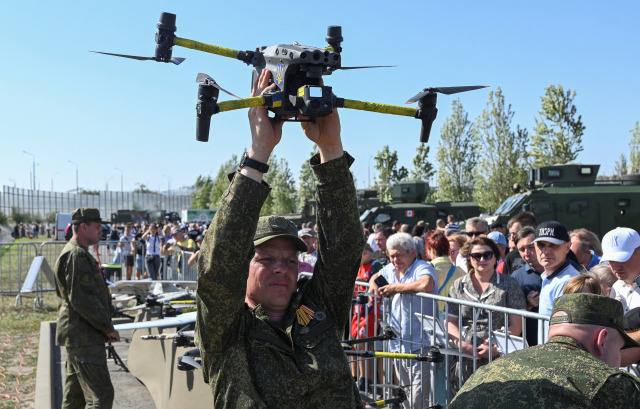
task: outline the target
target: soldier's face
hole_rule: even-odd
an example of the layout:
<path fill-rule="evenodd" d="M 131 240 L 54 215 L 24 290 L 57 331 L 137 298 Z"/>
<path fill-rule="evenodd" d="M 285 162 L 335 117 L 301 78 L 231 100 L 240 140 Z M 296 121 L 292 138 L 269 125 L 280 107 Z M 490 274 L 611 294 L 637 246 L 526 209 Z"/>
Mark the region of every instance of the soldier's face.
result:
<path fill-rule="evenodd" d="M 84 238 L 89 245 L 93 245 L 98 244 L 102 236 L 101 223 L 94 222 L 89 225 L 82 223 L 80 230 L 84 237 Z"/>
<path fill-rule="evenodd" d="M 247 297 L 256 304 L 262 304 L 267 312 L 277 312 L 286 309 L 297 287 L 298 266 L 297 249 L 289 239 L 283 238 L 275 238 L 257 246 L 255 250 L 255 255 L 250 264 L 249 277 L 247 283 Z"/>

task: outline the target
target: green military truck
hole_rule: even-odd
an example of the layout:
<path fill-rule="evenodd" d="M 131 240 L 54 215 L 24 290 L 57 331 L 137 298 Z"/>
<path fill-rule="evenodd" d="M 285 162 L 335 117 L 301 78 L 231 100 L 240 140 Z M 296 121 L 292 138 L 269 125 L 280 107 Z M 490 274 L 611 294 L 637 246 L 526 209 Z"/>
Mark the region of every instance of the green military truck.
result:
<path fill-rule="evenodd" d="M 543 167 L 531 169 L 527 189 L 509 198 L 486 220 L 490 223 L 497 220 L 506 225 L 509 219 L 524 210 L 533 212 L 539 222 L 554 220 L 561 223 L 570 230 L 580 228 L 589 229 L 601 237 L 609 231 L 618 227 L 628 227 L 640 231 L 640 174 L 624 175 L 620 181 L 596 181 L 600 165 L 586 165 L 570 163 L 570 164 Z"/>
<path fill-rule="evenodd" d="M 359 216 L 362 222 L 366 221 L 372 224 L 381 223 L 390 227 L 394 220 L 398 220 L 402 223 L 416 225 L 418 221 L 423 220 L 428 223 L 428 229 L 435 229 L 435 224 L 438 218 L 446 221 L 448 215 L 454 215 L 457 221 L 462 221 L 480 214 L 480 209 L 478 203 L 472 202 L 447 202 L 423 203 L 429 192 L 429 183 L 422 181 L 408 181 L 395 184 L 392 189 L 392 204 L 383 203 L 366 210 Z"/>

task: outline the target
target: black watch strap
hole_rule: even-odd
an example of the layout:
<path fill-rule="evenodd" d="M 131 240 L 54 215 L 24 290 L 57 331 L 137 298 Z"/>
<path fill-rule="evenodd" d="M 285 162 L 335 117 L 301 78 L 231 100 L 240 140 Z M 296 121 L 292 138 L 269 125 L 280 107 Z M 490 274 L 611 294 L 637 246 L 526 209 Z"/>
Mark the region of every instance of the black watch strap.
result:
<path fill-rule="evenodd" d="M 269 169 L 269 165 L 265 163 L 249 158 L 246 152 L 243 155 L 243 156 L 239 165 L 239 169 L 241 169 L 246 166 L 250 168 L 255 169 L 262 173 L 267 173 Z"/>

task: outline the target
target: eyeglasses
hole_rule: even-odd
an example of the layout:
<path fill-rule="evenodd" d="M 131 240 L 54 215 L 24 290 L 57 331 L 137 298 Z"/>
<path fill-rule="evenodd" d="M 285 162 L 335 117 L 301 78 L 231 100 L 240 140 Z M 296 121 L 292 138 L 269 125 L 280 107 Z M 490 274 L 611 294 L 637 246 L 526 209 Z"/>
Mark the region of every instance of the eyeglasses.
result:
<path fill-rule="evenodd" d="M 483 235 L 487 232 L 465 232 L 465 234 L 469 237 L 474 237 L 482 235 Z"/>
<path fill-rule="evenodd" d="M 488 252 L 480 253 L 471 253 L 470 256 L 473 260 L 478 261 L 482 259 L 489 261 L 493 259 L 494 255 L 494 253 L 490 251 L 486 251 Z"/>

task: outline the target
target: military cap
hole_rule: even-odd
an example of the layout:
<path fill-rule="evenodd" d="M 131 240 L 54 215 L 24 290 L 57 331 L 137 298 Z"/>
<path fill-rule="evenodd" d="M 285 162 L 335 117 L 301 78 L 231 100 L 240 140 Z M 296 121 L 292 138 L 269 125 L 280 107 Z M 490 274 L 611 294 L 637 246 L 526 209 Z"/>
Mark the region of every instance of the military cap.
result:
<path fill-rule="evenodd" d="M 97 222 L 105 224 L 110 222 L 101 219 L 100 213 L 97 208 L 78 208 L 72 212 L 72 223 L 78 225 L 82 223 L 93 222 Z"/>
<path fill-rule="evenodd" d="M 279 237 L 288 238 L 293 242 L 297 250 L 305 252 L 307 251 L 307 246 L 298 236 L 297 229 L 294 223 L 280 216 L 265 216 L 259 218 L 256 233 L 254 237 L 254 246 L 257 246 L 270 240 Z"/>
<path fill-rule="evenodd" d="M 626 334 L 624 330 L 624 316 L 622 304 L 619 301 L 609 297 L 599 295 L 583 293 L 575 293 L 561 296 L 555 300 L 550 321 L 550 325 L 567 323 L 580 324 L 587 324 L 607 327 L 615 329 L 621 334 L 624 339 L 625 343 L 621 349 L 636 347 L 640 348 L 640 344 L 635 341 Z M 553 316 L 559 312 L 565 312 L 566 316 Z"/>

